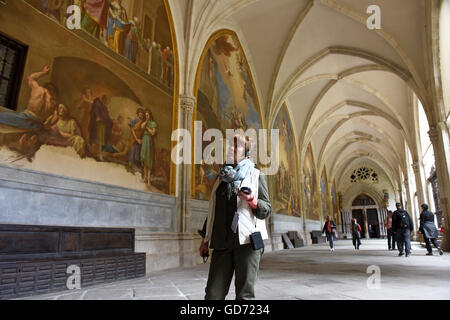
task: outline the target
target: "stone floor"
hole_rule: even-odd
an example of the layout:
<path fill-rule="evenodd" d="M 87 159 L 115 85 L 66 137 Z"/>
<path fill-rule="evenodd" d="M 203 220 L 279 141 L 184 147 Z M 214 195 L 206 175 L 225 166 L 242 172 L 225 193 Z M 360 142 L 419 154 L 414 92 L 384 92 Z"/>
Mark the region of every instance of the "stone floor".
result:
<path fill-rule="evenodd" d="M 416 299 L 450 299 L 450 254 L 425 256 L 426 250 L 417 243 L 413 243 L 413 252 L 410 258 L 397 257 L 398 251 L 386 251 L 385 240 L 364 240 L 360 251 L 354 251 L 350 241 L 341 240 L 336 242 L 336 251 L 331 254 L 327 245 L 315 245 L 298 249 L 267 253 L 263 257 L 256 289 L 257 299 L 276 300 L 318 299 L 323 300 L 335 299 L 340 300 L 367 299 L 399 299 L 403 300 Z M 193 268 L 164 271 L 151 274 L 144 278 L 91 287 L 75 291 L 39 296 L 30 299 L 37 300 L 116 300 L 120 299 L 131 300 L 202 300 L 208 272 L 208 264 Z M 380 288 L 369 289 L 367 284 L 370 276 L 367 272 L 367 268 L 373 265 L 379 267 L 381 272 Z M 235 299 L 234 289 L 232 284 L 228 299 Z"/>

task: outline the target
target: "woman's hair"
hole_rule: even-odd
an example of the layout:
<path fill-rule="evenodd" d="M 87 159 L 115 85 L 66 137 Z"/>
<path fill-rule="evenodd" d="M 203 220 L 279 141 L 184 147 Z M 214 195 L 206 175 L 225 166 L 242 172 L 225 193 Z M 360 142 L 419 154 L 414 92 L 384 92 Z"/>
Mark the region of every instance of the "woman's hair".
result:
<path fill-rule="evenodd" d="M 153 121 L 153 116 L 151 111 L 152 110 L 148 109 L 143 110 L 145 111 L 145 116 L 148 112 L 150 116 L 151 121 L 152 119 Z"/>
<path fill-rule="evenodd" d="M 427 210 L 429 209 L 428 205 L 424 203 L 424 204 L 421 205 L 422 209 Z"/>

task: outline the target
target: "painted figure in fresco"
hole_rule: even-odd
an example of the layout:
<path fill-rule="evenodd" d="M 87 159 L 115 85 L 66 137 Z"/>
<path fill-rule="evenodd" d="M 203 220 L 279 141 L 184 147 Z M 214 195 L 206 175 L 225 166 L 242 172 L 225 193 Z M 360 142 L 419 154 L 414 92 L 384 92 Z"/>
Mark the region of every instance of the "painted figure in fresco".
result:
<path fill-rule="evenodd" d="M 236 130 L 239 129 L 243 129 L 244 131 L 248 130 L 248 126 L 245 119 L 245 115 L 239 110 L 236 108 L 235 107 L 231 113 L 231 123 L 232 129 Z"/>
<path fill-rule="evenodd" d="M 109 47 L 113 49 L 116 53 L 123 54 L 125 46 L 125 39 L 131 28 L 131 22 L 128 21 L 127 14 L 125 9 L 122 5 L 122 0 L 113 0 L 110 4 L 108 12 L 109 13 L 108 24 L 108 30 L 107 34 Z"/>
<path fill-rule="evenodd" d="M 92 148 L 93 153 L 97 156 L 100 161 L 104 161 L 103 154 L 103 147 L 108 143 L 111 136 L 112 129 L 113 123 L 110 117 L 109 112 L 107 106 L 108 102 L 108 98 L 105 94 L 100 98 L 96 98 L 93 103 L 91 112 L 90 131 L 90 141 Z"/>
<path fill-rule="evenodd" d="M 90 144 L 90 130 L 91 112 L 92 106 L 94 102 L 94 98 L 92 94 L 92 90 L 89 88 L 83 88 L 81 98 L 77 107 L 79 111 L 79 124 L 81 129 L 81 133 L 87 144 Z"/>
<path fill-rule="evenodd" d="M 172 58 L 172 52 L 169 46 L 162 50 L 162 64 L 163 62 L 162 69 L 162 78 L 161 78 L 163 83 L 168 86 L 171 81 L 171 68 L 172 70 L 171 64 Z"/>
<path fill-rule="evenodd" d="M 141 148 L 140 157 L 144 171 L 143 181 L 150 187 L 151 181 L 151 173 L 153 169 L 155 160 L 155 148 L 154 137 L 156 134 L 158 125 L 154 120 L 151 111 L 147 109 L 145 112 L 145 120 L 142 124 L 141 127 L 145 130 L 143 135 Z"/>
<path fill-rule="evenodd" d="M 28 84 L 31 90 L 30 98 L 24 111 L 20 112 L 11 111 L 10 109 L 0 108 L 0 124 L 19 129 L 24 132 L 42 129 L 44 121 L 56 110 L 56 101 L 58 93 L 56 86 L 51 83 L 47 83 L 42 87 L 37 81 L 50 73 L 50 66 L 45 66 L 42 71 L 31 74 L 27 79 Z"/>
<path fill-rule="evenodd" d="M 139 20 L 136 16 L 131 22 L 131 27 L 126 37 L 125 42 L 124 56 L 129 60 L 135 64 L 136 64 L 138 52 L 139 47 L 140 43 Z"/>
<path fill-rule="evenodd" d="M 86 156 L 86 148 L 85 141 L 81 135 L 81 132 L 75 120 L 69 116 L 69 110 L 64 104 L 60 104 L 54 114 L 48 118 L 44 125 L 46 132 L 45 136 L 46 136 L 45 144 L 65 147 L 69 146 L 73 147 L 78 154 L 83 158 Z"/>
<path fill-rule="evenodd" d="M 84 0 L 84 4 L 83 6 L 84 10 L 84 14 L 81 23 L 81 27 L 87 32 L 98 39 L 99 39 L 102 32 L 107 28 L 108 10 L 109 0 Z"/>
<path fill-rule="evenodd" d="M 137 111 L 137 118 L 133 120 L 129 123 L 130 129 L 131 127 L 131 132 L 125 152 L 128 157 L 128 166 L 129 170 L 133 170 L 132 169 L 133 164 L 140 167 L 141 161 L 141 151 L 142 141 L 145 130 L 142 126 L 145 121 L 145 112 L 141 107 Z"/>
<path fill-rule="evenodd" d="M 163 62 L 162 57 L 161 46 L 159 43 L 153 42 L 151 50 L 151 64 L 150 74 L 160 81 L 161 81 L 162 73 L 162 66 Z"/>

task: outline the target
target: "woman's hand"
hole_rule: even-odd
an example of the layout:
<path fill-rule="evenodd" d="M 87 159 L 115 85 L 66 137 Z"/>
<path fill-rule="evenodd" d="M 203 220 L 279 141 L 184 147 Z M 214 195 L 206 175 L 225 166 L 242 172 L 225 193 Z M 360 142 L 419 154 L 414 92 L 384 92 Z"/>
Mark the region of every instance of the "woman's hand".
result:
<path fill-rule="evenodd" d="M 238 195 L 241 200 L 246 201 L 247 201 L 251 208 L 256 209 L 257 209 L 257 198 L 254 197 L 253 192 L 249 194 L 244 193 L 240 190 L 239 189 Z"/>
<path fill-rule="evenodd" d="M 204 258 L 209 256 L 209 243 L 204 241 L 206 240 L 203 237 L 202 240 L 199 250 L 199 252 L 201 257 Z"/>

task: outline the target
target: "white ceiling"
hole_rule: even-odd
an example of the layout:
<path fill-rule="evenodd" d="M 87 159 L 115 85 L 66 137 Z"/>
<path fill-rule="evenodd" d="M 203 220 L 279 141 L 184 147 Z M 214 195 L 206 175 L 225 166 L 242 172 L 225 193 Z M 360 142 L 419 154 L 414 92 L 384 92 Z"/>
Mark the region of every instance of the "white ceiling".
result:
<path fill-rule="evenodd" d="M 195 34 L 192 41 L 199 44 L 194 48 L 201 48 L 213 31 L 229 27 L 239 35 L 255 80 L 266 127 L 271 126 L 281 106 L 286 104 L 291 114 L 301 163 L 307 146 L 311 142 L 319 173 L 326 165 L 328 177 L 339 178 L 348 167 L 350 158 L 353 167 L 371 160 L 383 174 L 399 184 L 401 176 L 399 169 L 405 161 L 405 145 L 415 149 L 413 100 L 414 92 L 422 99 L 426 86 L 426 27 L 425 0 L 222 0 L 218 1 L 194 0 L 193 4 Z M 382 30 L 369 30 L 366 25 L 368 5 L 380 5 Z"/>

